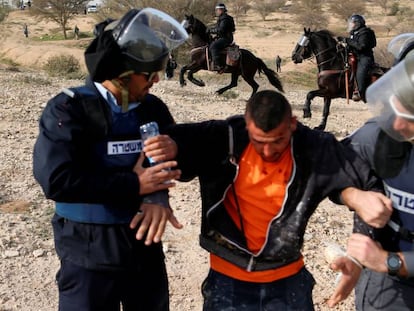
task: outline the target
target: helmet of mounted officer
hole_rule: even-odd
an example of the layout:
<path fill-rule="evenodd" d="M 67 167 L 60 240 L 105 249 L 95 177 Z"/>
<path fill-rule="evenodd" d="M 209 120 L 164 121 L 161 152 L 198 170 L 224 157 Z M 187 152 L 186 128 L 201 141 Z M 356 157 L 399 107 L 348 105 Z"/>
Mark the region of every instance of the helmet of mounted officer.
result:
<path fill-rule="evenodd" d="M 358 14 L 353 14 L 348 20 L 348 32 L 356 30 L 363 26 L 365 26 L 365 21 L 364 17 Z"/>
<path fill-rule="evenodd" d="M 219 16 L 224 13 L 227 12 L 227 9 L 224 3 L 218 3 L 215 7 L 216 16 Z"/>
<path fill-rule="evenodd" d="M 224 3 L 218 3 L 215 8 L 216 10 L 219 9 L 224 10 L 224 12 L 227 12 L 227 9 Z"/>

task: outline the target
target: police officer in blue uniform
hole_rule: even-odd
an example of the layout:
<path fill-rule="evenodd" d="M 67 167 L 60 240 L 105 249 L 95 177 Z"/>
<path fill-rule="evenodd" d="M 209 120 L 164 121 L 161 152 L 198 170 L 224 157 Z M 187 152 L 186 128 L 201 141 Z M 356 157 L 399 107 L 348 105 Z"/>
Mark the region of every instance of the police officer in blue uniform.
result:
<path fill-rule="evenodd" d="M 355 217 L 354 232 L 348 241 L 347 254 L 358 260 L 366 268 L 362 270 L 346 257 L 342 257 L 335 262 L 333 268 L 342 270 L 343 274 L 341 281 L 328 303 L 332 307 L 347 297 L 355 285 L 355 306 L 358 311 L 376 310 L 393 311 L 414 310 L 414 185 L 413 181 L 414 171 L 414 153 L 413 149 L 414 139 L 414 32 L 397 36 L 391 41 L 388 48 L 395 57 L 395 66 L 367 89 L 367 104 L 375 117 L 367 121 L 365 125 L 349 137 L 345 141 L 364 158 L 376 174 L 382 178 L 386 192 L 392 201 L 393 211 L 391 218 L 385 228 L 375 229 L 369 226 L 359 218 Z"/>
<path fill-rule="evenodd" d="M 38 137 L 35 145 L 33 158 L 34 176 L 41 186 L 47 198 L 56 202 L 55 214 L 52 220 L 56 249 L 61 265 L 56 277 L 59 291 L 59 311 L 119 311 L 122 304 L 123 310 L 169 310 L 168 282 L 162 247 L 160 240 L 168 220 L 175 228 L 182 228 L 168 204 L 168 189 L 175 184 L 170 181 L 180 177 L 180 170 L 171 169 L 175 166 L 176 144 L 167 135 L 158 135 L 143 142 L 140 137 L 139 126 L 152 121 L 157 122 L 161 132 L 175 121 L 164 102 L 149 93 L 150 88 L 159 81 L 159 76 L 165 69 L 170 49 L 175 48 L 186 40 L 188 35 L 179 23 L 167 14 L 154 9 L 147 8 L 140 10 L 132 9 L 119 20 L 101 25 L 100 31 L 85 52 L 85 60 L 90 75 L 84 86 L 66 89 L 49 101 L 41 116 Z M 150 157 L 159 164 L 150 166 L 146 157 Z M 176 36 L 170 38 L 172 31 Z"/>

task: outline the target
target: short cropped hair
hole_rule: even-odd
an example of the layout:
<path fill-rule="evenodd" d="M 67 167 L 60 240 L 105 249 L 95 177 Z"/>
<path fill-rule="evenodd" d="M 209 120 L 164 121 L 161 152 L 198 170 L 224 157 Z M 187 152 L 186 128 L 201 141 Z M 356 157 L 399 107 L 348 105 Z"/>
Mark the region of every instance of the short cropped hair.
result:
<path fill-rule="evenodd" d="M 256 93 L 247 101 L 246 110 L 246 115 L 254 122 L 255 126 L 265 132 L 272 130 L 279 126 L 286 118 L 292 116 L 292 111 L 291 106 L 287 99 L 280 93 L 276 91 L 270 90 L 265 90 Z"/>

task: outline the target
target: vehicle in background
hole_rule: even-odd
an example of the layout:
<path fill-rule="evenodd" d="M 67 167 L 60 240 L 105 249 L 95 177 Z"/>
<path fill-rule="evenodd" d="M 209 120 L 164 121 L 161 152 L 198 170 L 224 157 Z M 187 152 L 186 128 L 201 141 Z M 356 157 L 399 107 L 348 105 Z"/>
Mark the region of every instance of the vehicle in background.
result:
<path fill-rule="evenodd" d="M 95 13 L 99 10 L 98 9 L 96 4 L 89 4 L 87 7 L 86 12 L 89 13 Z"/>

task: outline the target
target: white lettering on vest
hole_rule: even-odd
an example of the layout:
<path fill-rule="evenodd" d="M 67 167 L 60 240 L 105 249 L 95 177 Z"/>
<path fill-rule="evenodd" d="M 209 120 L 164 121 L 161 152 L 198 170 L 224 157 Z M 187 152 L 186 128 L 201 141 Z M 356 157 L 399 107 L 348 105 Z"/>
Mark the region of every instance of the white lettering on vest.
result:
<path fill-rule="evenodd" d="M 131 140 L 129 141 L 124 141 L 108 142 L 107 147 L 107 154 L 110 155 L 134 154 L 140 153 L 142 150 L 142 141 L 140 140 Z"/>
<path fill-rule="evenodd" d="M 393 203 L 393 207 L 399 210 L 410 214 L 414 214 L 414 194 L 413 194 L 393 188 L 385 184 L 385 189 L 387 196 L 391 199 Z"/>

